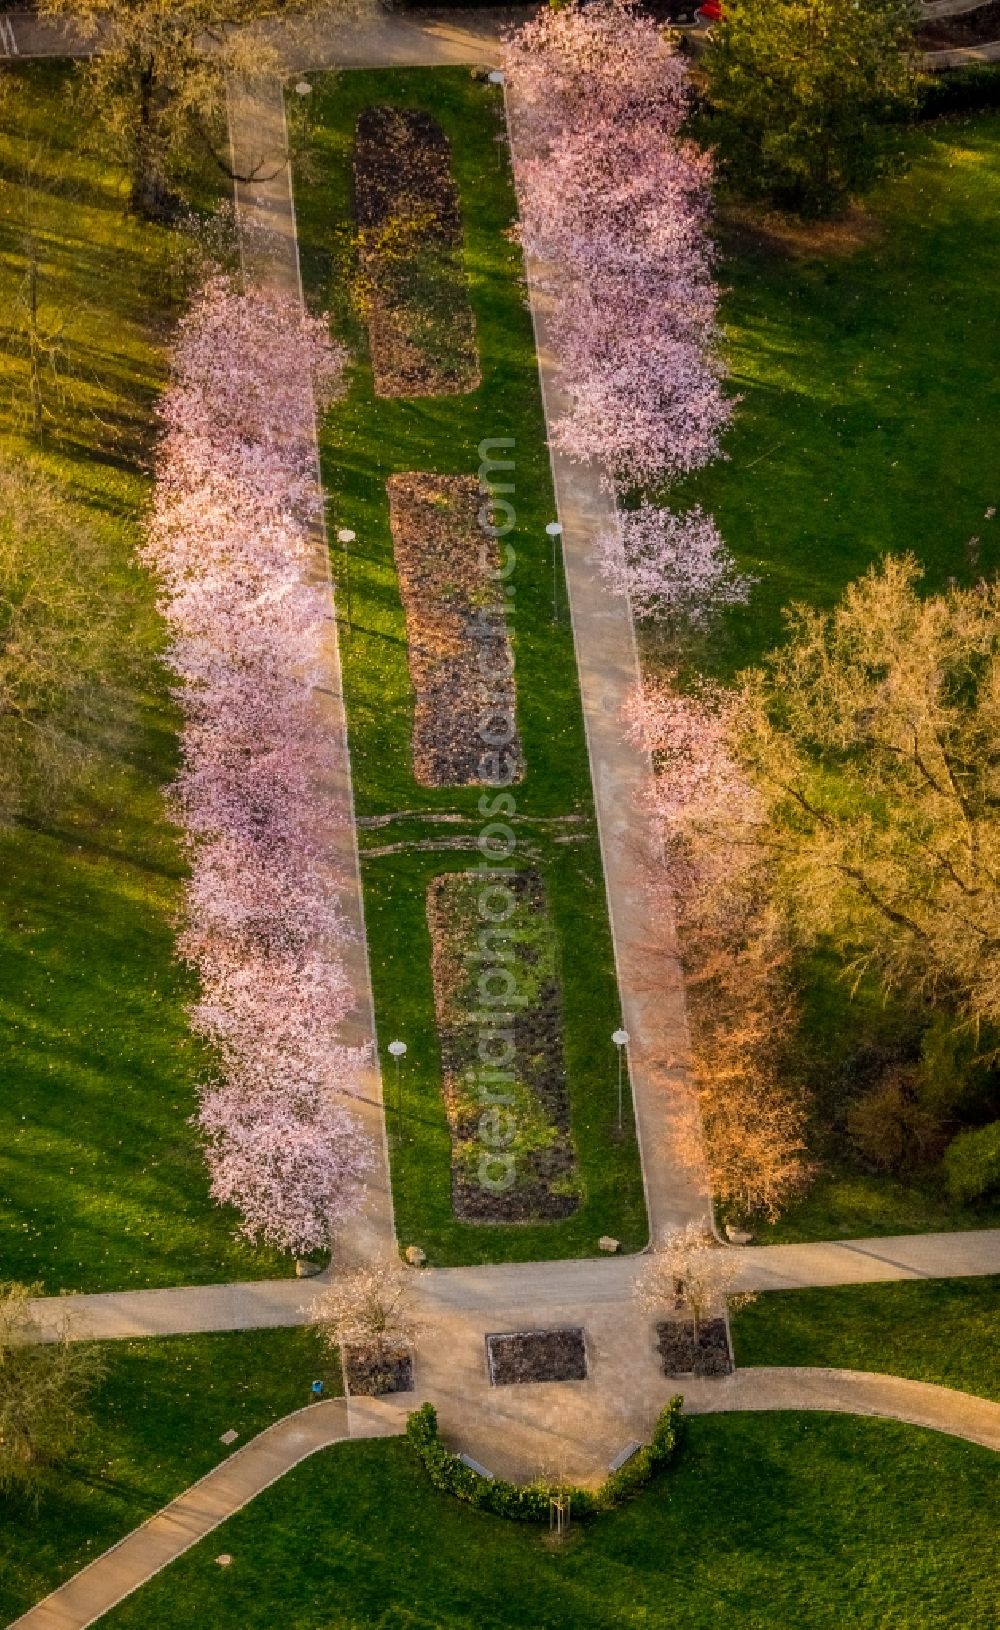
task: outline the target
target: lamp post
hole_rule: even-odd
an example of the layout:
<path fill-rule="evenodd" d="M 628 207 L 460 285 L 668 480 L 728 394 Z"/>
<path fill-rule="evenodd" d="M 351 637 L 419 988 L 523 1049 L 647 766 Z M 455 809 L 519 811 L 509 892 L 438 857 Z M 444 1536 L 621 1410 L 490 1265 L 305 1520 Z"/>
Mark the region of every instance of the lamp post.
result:
<path fill-rule="evenodd" d="M 557 520 L 547 524 L 545 530 L 551 542 L 552 582 L 553 605 L 552 620 L 554 624 L 558 621 L 558 603 L 557 546 L 563 532 L 563 527 Z"/>
<path fill-rule="evenodd" d="M 397 1135 L 399 1143 L 402 1144 L 402 1108 L 400 1064 L 407 1051 L 407 1045 L 402 1040 L 393 1040 L 388 1047 L 388 1051 L 395 1063 L 395 1078 L 397 1113 Z"/>
<path fill-rule="evenodd" d="M 629 1041 L 629 1034 L 624 1028 L 618 1028 L 612 1035 L 612 1040 L 617 1050 L 618 1056 L 618 1081 L 617 1096 L 618 1108 L 617 1123 L 619 1136 L 623 1129 L 623 1078 L 624 1060 Z"/>
<path fill-rule="evenodd" d="M 337 540 L 342 547 L 344 562 L 344 578 L 346 598 L 347 626 L 352 629 L 351 594 L 350 555 L 350 545 L 356 541 L 356 534 L 352 529 L 342 528 L 337 531 Z"/>
<path fill-rule="evenodd" d="M 494 104 L 498 112 L 498 130 L 495 140 L 498 164 L 499 169 L 503 169 L 507 139 L 506 105 L 502 95 Z M 502 88 L 505 84 L 505 73 L 500 69 L 493 69 L 486 75 L 487 83 L 493 87 Z"/>

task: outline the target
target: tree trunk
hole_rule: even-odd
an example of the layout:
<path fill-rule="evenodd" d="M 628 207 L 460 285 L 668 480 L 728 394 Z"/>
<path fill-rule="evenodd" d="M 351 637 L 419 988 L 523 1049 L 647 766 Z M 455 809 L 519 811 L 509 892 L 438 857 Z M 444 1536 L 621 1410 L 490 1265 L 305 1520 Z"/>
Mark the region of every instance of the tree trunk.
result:
<path fill-rule="evenodd" d="M 157 139 L 156 122 L 156 58 L 150 55 L 140 66 L 138 72 L 138 126 L 133 152 L 130 210 L 150 221 L 162 221 L 170 216 L 172 209 L 171 193 L 163 174 Z"/>

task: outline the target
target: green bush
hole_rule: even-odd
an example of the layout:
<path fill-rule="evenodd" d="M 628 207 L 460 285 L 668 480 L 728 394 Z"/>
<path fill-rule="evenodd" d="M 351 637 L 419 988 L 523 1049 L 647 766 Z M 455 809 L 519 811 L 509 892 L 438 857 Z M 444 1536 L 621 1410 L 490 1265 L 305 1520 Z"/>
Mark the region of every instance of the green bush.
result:
<path fill-rule="evenodd" d="M 964 1202 L 976 1199 L 1000 1187 L 1000 1119 L 978 1129 L 961 1132 L 951 1141 L 943 1157 L 943 1164 L 948 1190 L 953 1199 Z"/>
<path fill-rule="evenodd" d="M 917 77 L 912 67 L 912 9 L 907 0 L 807 0 L 726 0 L 724 13 L 700 62 L 710 114 L 710 138 L 715 145 L 719 175 L 737 191 L 810 216 L 828 215 L 885 174 L 894 173 L 901 161 L 900 139 L 888 127 L 917 106 Z"/>
<path fill-rule="evenodd" d="M 1000 107 L 1000 64 L 983 63 L 929 76 L 922 81 L 919 93 L 918 116 L 923 119 L 931 119 L 954 113 L 969 112 Z"/>
<path fill-rule="evenodd" d="M 569 1494 L 573 1516 L 583 1519 L 613 1508 L 646 1486 L 653 1475 L 671 1460 L 679 1443 L 682 1398 L 675 1395 L 661 1413 L 649 1444 L 640 1450 L 596 1491 L 538 1481 L 523 1485 L 481 1476 L 444 1447 L 439 1437 L 436 1410 L 428 1402 L 408 1417 L 406 1435 L 436 1488 L 491 1514 L 518 1520 L 542 1522 L 549 1519 L 551 1497 L 556 1494 Z"/>

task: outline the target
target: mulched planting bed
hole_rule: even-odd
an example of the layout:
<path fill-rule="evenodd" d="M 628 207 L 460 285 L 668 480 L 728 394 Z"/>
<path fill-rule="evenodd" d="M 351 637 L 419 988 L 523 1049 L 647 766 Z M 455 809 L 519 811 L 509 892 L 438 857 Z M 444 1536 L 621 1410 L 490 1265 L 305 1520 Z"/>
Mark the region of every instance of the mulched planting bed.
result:
<path fill-rule="evenodd" d="M 663 1373 L 667 1376 L 691 1374 L 702 1376 L 722 1376 L 732 1372 L 732 1364 L 725 1321 L 720 1318 L 702 1322 L 696 1346 L 693 1322 L 688 1320 L 671 1320 L 657 1324 L 657 1349 L 663 1360 Z"/>
<path fill-rule="evenodd" d="M 449 141 L 434 117 L 420 110 L 377 106 L 364 110 L 357 121 L 354 160 L 357 271 L 355 292 L 368 328 L 376 394 L 385 397 L 439 395 L 469 392 L 478 387 L 480 374 L 474 317 L 469 300 L 462 255 L 462 228 L 459 198 L 452 174 Z"/>
<path fill-rule="evenodd" d="M 412 1356 L 408 1353 L 395 1353 L 380 1359 L 373 1353 L 357 1348 L 346 1348 L 342 1355 L 343 1372 L 348 1392 L 356 1396 L 377 1396 L 413 1390 Z"/>
<path fill-rule="evenodd" d="M 587 1377 L 586 1347 L 583 1330 L 578 1327 L 557 1330 L 520 1332 L 486 1335 L 486 1349 L 491 1384 L 496 1386 L 540 1382 L 583 1380 Z"/>
<path fill-rule="evenodd" d="M 526 871 L 505 878 L 506 902 L 488 893 L 496 880 L 467 873 L 449 873 L 433 879 L 428 887 L 427 912 L 432 944 L 432 973 L 443 1070 L 443 1086 L 452 1140 L 452 1201 L 455 1214 L 464 1221 L 498 1223 L 557 1220 L 571 1215 L 581 1202 L 576 1153 L 572 1142 L 564 1061 L 556 944 L 540 876 Z M 508 912 L 503 924 L 488 924 L 479 912 L 483 903 Z M 503 1006 L 491 1006 L 502 993 Z"/>
<path fill-rule="evenodd" d="M 421 785 L 437 787 L 508 783 L 522 778 L 522 758 L 516 723 L 516 694 L 501 582 L 490 575 L 499 562 L 499 546 L 479 524 L 485 497 L 477 478 L 401 472 L 386 481 L 396 566 L 407 626 L 408 660 L 415 696 L 412 748 L 414 777 Z"/>

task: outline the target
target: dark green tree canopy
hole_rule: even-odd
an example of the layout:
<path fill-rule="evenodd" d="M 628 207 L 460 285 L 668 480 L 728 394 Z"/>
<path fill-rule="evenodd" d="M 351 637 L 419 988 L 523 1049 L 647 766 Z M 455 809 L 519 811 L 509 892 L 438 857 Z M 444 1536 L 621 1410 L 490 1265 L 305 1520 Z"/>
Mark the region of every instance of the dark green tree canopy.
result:
<path fill-rule="evenodd" d="M 912 0 L 726 0 L 725 14 L 703 59 L 721 174 L 739 191 L 812 216 L 831 212 L 891 168 L 898 158 L 892 130 L 901 113 L 914 105 L 918 80 L 913 35 L 916 10 Z"/>

